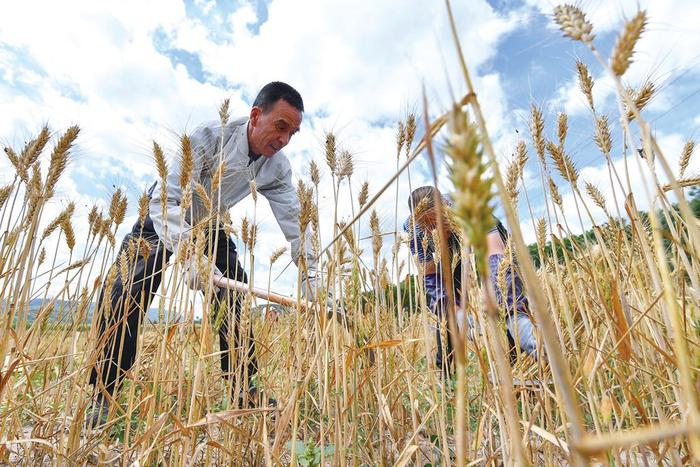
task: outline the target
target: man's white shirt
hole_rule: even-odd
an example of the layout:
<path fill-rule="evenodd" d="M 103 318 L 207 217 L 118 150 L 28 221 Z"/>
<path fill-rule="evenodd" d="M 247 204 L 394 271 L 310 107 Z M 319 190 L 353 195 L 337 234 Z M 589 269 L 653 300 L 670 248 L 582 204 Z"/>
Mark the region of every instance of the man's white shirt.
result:
<path fill-rule="evenodd" d="M 206 218 L 209 213 L 203 202 L 194 189 L 194 183 L 199 181 L 205 189 L 213 204 L 212 212 L 228 210 L 251 193 L 250 181 L 255 181 L 258 193 L 267 199 L 279 226 L 291 246 L 291 255 L 296 264 L 300 254 L 305 254 L 310 271 L 315 269 L 316 262 L 311 249 L 310 232 L 307 232 L 305 244 L 302 250 L 299 223 L 299 201 L 292 180 L 292 173 L 289 161 L 283 152 L 279 151 L 271 157 L 260 156 L 252 162 L 250 157 L 247 130 L 249 118 L 245 117 L 230 122 L 222 129 L 220 122 L 202 126 L 190 137 L 194 163 L 191 182 L 193 190 L 192 207 L 185 213 L 184 222 L 181 221 L 182 211 L 180 205 L 183 193 L 180 183 L 180 163 L 170 165 L 167 180 L 167 217 L 164 217 L 161 205 L 161 190 L 158 186 L 153 193 L 149 208 L 155 231 L 168 250 L 176 252 L 180 241 L 191 236 L 191 226 Z M 212 178 L 222 159 L 226 162 L 221 182 L 216 192 L 212 192 Z"/>

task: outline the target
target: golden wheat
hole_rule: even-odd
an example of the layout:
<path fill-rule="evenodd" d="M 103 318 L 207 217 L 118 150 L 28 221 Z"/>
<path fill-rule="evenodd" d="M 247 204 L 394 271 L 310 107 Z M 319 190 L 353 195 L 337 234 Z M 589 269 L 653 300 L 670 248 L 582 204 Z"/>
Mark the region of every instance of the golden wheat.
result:
<path fill-rule="evenodd" d="M 642 10 L 635 15 L 635 17 L 626 23 L 624 30 L 619 37 L 615 45 L 610 64 L 612 70 L 616 75 L 621 76 L 626 72 L 630 65 L 635 46 L 646 26 L 647 22 L 646 12 Z"/>

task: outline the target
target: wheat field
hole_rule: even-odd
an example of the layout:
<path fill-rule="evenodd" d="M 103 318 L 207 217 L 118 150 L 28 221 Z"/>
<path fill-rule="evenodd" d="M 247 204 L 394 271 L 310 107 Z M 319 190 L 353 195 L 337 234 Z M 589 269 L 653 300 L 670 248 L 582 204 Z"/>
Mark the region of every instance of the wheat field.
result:
<path fill-rule="evenodd" d="M 319 173 L 332 178 L 335 190 L 353 174 L 352 154 L 337 151 L 334 134 L 325 134 L 326 148 L 299 183 L 300 225 L 312 233 L 315 251 L 320 254 L 322 290 L 314 303 L 302 304 L 274 319 L 255 312 L 252 294 L 243 294 L 242 324 L 253 327 L 260 369 L 255 384 L 280 400 L 277 408 L 234 408 L 227 399 L 230 390 L 219 369 L 218 321 L 205 299 L 202 322 L 193 320 L 192 292 L 177 275 L 181 258 L 173 255 L 173 278 L 163 283 L 157 324 L 143 322 L 137 358 L 103 429 L 93 430 L 84 423 L 93 397 L 88 378 L 100 340 L 93 317 L 110 311 L 95 307 L 101 284 L 109 288 L 118 276 L 128 283 L 130 267 L 143 246 L 136 241 L 122 249 L 116 233 L 130 204 L 142 219 L 147 215 L 148 198 L 129 200 L 117 189 L 104 213 L 95 206 L 88 216 L 83 251 L 76 249 L 75 204 L 68 202 L 58 217 L 49 220 L 44 212 L 81 136 L 78 125 L 54 135 L 45 126 L 22 148 L 4 148 L 15 172 L 11 183 L 0 188 L 0 462 L 4 465 L 547 465 L 690 465 L 700 463 L 699 359 L 700 231 L 689 189 L 700 181 L 686 172 L 695 146 L 689 139 L 677 167 L 670 166 L 643 113 L 655 90 L 653 84 L 630 90 L 622 80 L 649 20 L 643 10 L 627 22 L 607 59 L 597 50 L 592 25 L 576 6 L 557 6 L 553 20 L 568 40 L 581 42 L 614 79 L 619 115 L 599 115 L 593 97 L 594 82 L 584 60 L 576 62 L 580 89 L 590 108 L 590 134 L 602 159 L 608 162 L 609 180 L 584 181 L 567 150 L 567 115 L 545 122 L 541 108 L 532 104 L 529 119 L 530 134 L 517 145 L 508 164 L 499 165 L 477 95 L 464 57 L 460 72 L 468 91 L 444 116 L 428 122 L 428 99 L 418 115 L 409 114 L 397 125 L 397 176 L 419 156 L 427 154 L 435 169 L 434 146 L 444 145 L 454 190 L 454 215 L 462 235 L 466 309 L 482 331 L 469 337 L 464 329 L 455 333 L 456 372 L 452 379 L 443 378 L 434 363 L 434 328 L 442 326 L 427 306 L 420 268 L 397 259 L 408 247 L 400 233 L 382 234 L 375 205 L 377 198 L 393 196 L 392 179 L 372 193 L 366 183 L 356 195 L 352 220 L 341 223 L 318 218 Z M 493 289 L 480 286 L 476 271 L 486 271 L 484 218 L 494 203 L 502 204 L 511 235 L 507 248 L 508 262 L 518 266 L 538 331 L 540 360 L 522 355 L 511 361 L 506 354 L 504 311 L 493 299 Z M 277 261 L 281 252 L 269 258 L 256 257 L 255 222 L 235 226 L 226 213 L 210 212 L 209 221 L 221 225 L 244 243 L 245 268 Z M 152 158 L 162 180 L 188 157 L 185 135 L 178 154 L 165 154 L 155 142 Z M 560 191 L 564 186 L 573 193 L 577 220 L 594 223 L 587 236 L 568 223 Z M 629 174 L 611 162 L 620 145 L 627 164 L 645 174 L 645 191 L 632 191 Z M 529 205 L 528 192 L 543 191 L 546 217 L 518 218 L 518 205 Z M 533 160 L 539 169 L 533 186 L 524 184 L 524 166 Z M 533 224 L 538 241 L 528 249 L 520 225 Z M 320 223 L 333 222 L 334 242 L 319 238 Z M 70 251 L 70 263 L 57 265 L 58 248 Z M 243 369 L 248 357 L 239 347 L 234 363 Z M 596 223 L 591 209 L 603 209 L 607 221 Z M 616 200 L 603 197 L 601 184 L 610 184 Z M 621 121 L 621 134 L 611 134 L 609 121 Z M 371 226 L 371 238 L 360 238 L 360 224 Z M 47 297 L 50 285 L 62 284 L 58 295 Z M 642 198 L 652 207 L 646 213 L 636 208 Z M 391 242 L 391 255 L 380 254 L 385 242 Z M 222 121 L 228 118 L 226 103 L 219 108 Z M 453 48 L 463 57 L 457 38 Z M 49 161 L 44 174 L 39 162 Z M 190 249 L 201 254 L 193 240 Z"/>

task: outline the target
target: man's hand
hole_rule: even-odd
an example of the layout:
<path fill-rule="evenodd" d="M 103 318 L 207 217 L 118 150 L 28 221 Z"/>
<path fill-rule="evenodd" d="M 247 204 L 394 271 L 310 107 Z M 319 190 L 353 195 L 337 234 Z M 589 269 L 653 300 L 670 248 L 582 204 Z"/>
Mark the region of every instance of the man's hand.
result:
<path fill-rule="evenodd" d="M 191 257 L 184 263 L 182 273 L 184 276 L 185 284 L 192 290 L 205 292 L 209 283 L 203 279 L 210 274 L 207 273 L 210 271 L 201 271 L 197 266 L 195 258 Z M 223 275 L 215 265 L 212 274 L 212 278 Z M 205 263 L 205 267 L 210 267 L 209 263 Z"/>
<path fill-rule="evenodd" d="M 301 293 L 302 299 L 308 300 L 310 302 L 314 302 L 318 297 L 320 281 L 315 275 L 308 274 L 308 276 L 304 275 L 301 280 Z M 328 291 L 325 300 L 325 305 L 332 309 L 334 302 L 332 291 Z M 323 297 L 319 298 L 323 300 Z"/>
<path fill-rule="evenodd" d="M 317 291 L 317 277 L 313 276 L 302 275 L 301 282 L 301 295 L 302 299 L 312 302 L 315 300 Z"/>
<path fill-rule="evenodd" d="M 466 335 L 468 339 L 474 341 L 478 336 L 482 335 L 480 327 L 474 320 L 471 314 L 467 314 L 463 308 L 459 308 L 456 310 L 456 314 L 455 318 L 460 332 L 465 332 L 464 327 L 466 323 Z"/>
<path fill-rule="evenodd" d="M 198 291 L 203 290 L 203 282 L 200 278 L 197 268 L 195 257 L 191 257 L 183 263 L 183 266 L 181 272 L 182 276 L 187 287 L 194 291 Z"/>

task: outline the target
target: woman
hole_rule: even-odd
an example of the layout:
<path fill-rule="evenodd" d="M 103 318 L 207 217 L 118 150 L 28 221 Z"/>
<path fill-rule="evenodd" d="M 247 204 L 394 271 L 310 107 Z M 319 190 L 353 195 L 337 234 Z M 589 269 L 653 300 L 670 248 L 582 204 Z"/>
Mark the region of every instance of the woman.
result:
<path fill-rule="evenodd" d="M 448 307 L 448 297 L 436 259 L 440 260 L 440 251 L 435 249 L 434 236 L 437 240 L 437 210 L 435 206 L 435 194 L 443 204 L 444 213 L 447 214 L 452 204 L 433 186 L 423 186 L 413 191 L 409 197 L 408 203 L 411 214 L 404 224 L 404 230 L 408 233 L 410 250 L 423 270 L 423 279 L 430 309 L 439 316 L 440 320 L 445 320 Z M 506 267 L 504 277 L 504 292 L 498 285 L 498 270 L 504 255 L 507 232 L 499 220 L 495 218 L 495 226 L 487 233 L 487 248 L 490 276 L 499 304 L 505 307 L 507 335 L 510 346 L 510 356 L 513 361 L 517 356 L 516 346 L 523 352 L 537 359 L 537 349 L 534 326 L 528 314 L 528 300 L 524 294 L 522 282 L 512 264 Z M 461 285 L 462 267 L 459 237 L 456 227 L 449 222 L 446 215 L 444 225 L 448 234 L 447 245 L 449 253 L 450 264 L 455 265 L 452 272 L 454 294 L 457 307 L 461 305 Z M 436 331 L 437 343 L 436 365 L 447 377 L 451 373 L 454 357 L 452 343 L 448 340 L 446 352 L 447 361 L 443 361 L 443 350 L 440 328 Z M 471 329 L 473 325 L 469 316 L 468 324 Z"/>

